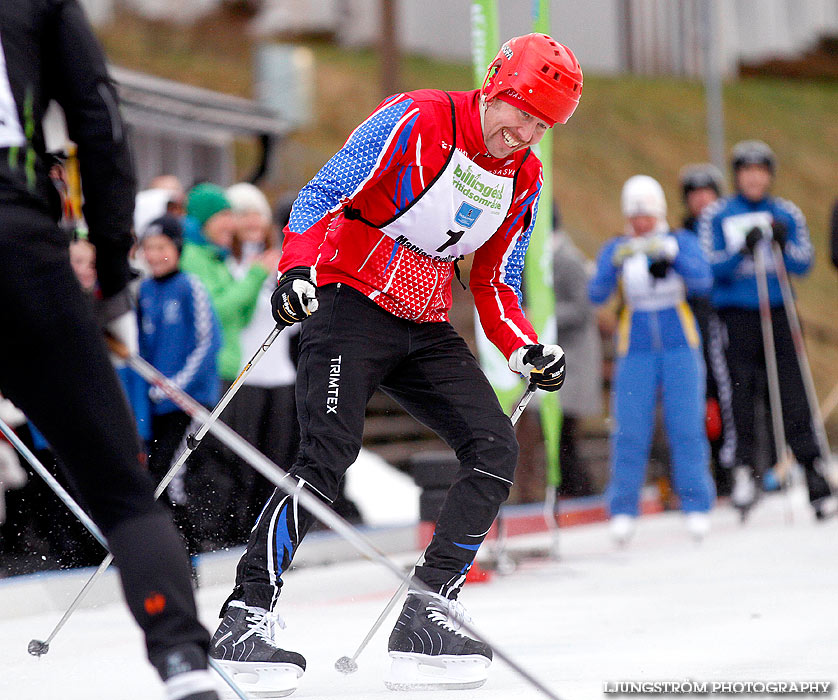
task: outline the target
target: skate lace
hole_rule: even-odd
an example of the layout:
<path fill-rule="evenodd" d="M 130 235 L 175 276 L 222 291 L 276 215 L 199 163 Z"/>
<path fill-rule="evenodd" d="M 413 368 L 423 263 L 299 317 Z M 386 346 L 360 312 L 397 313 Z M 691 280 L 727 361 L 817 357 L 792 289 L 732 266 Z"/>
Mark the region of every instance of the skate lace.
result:
<path fill-rule="evenodd" d="M 239 639 L 239 643 L 252 636 L 257 636 L 269 644 L 274 647 L 279 648 L 276 639 L 277 629 L 286 629 L 286 623 L 277 612 L 253 608 L 247 608 L 247 612 L 246 621 L 250 627 L 249 631 Z"/>
<path fill-rule="evenodd" d="M 429 619 L 446 629 L 460 636 L 468 636 L 459 631 L 463 624 L 468 624 L 472 623 L 472 619 L 460 601 L 444 599 L 440 597 L 435 599 L 429 608 Z"/>

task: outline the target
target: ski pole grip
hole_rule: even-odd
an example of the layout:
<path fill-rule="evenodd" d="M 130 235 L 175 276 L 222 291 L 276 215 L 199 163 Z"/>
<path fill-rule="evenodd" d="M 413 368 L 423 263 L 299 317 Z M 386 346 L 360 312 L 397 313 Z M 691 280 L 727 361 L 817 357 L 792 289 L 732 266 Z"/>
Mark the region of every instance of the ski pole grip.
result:
<path fill-rule="evenodd" d="M 111 352 L 122 360 L 128 360 L 132 355 L 127 346 L 106 329 L 105 334 L 105 338 L 108 349 Z"/>

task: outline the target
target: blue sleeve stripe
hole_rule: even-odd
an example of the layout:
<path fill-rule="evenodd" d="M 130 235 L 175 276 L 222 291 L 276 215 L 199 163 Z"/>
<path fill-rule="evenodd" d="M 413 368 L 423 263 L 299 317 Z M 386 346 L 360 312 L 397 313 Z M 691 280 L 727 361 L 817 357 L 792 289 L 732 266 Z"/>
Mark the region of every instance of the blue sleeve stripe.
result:
<path fill-rule="evenodd" d="M 289 230 L 298 233 L 306 231 L 326 214 L 336 208 L 344 198 L 351 197 L 373 172 L 382 154 L 387 148 L 400 121 L 414 102 L 410 99 L 405 99 L 380 109 L 372 115 L 352 133 L 346 143 L 323 167 L 317 174 L 300 192 L 294 204 L 289 223 Z"/>

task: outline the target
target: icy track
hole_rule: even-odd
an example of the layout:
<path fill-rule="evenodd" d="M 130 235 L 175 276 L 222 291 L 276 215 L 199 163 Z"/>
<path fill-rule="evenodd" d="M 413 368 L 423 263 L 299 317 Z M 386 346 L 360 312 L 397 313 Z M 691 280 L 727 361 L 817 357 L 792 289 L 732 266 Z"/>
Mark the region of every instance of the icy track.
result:
<path fill-rule="evenodd" d="M 679 513 L 644 517 L 629 548 L 616 551 L 603 524 L 571 528 L 561 532 L 561 560 L 533 559 L 522 561 L 516 572 L 484 584 L 469 584 L 461 596 L 479 628 L 564 700 L 602 698 L 604 682 L 624 680 L 766 681 L 771 680 L 838 680 L 838 519 L 816 524 L 796 492 L 790 502 L 794 520 L 787 523 L 789 502 L 778 496 L 765 498 L 744 527 L 732 510 L 723 506 L 714 512 L 711 536 L 699 547 L 687 539 Z M 381 683 L 388 664 L 386 643 L 397 609 L 360 657 L 358 673 L 344 677 L 333 668 L 336 658 L 352 654 L 395 588 L 391 575 L 376 564 L 362 561 L 301 570 L 288 575 L 281 612 L 289 625 L 282 642 L 308 657 L 308 670 L 293 698 L 425 700 L 441 696 L 455 700 L 502 700 L 544 697 L 498 660 L 481 690 L 433 692 L 392 692 Z M 97 609 L 78 611 L 52 644 L 51 652 L 40 660 L 26 654 L 28 640 L 45 637 L 60 617 L 55 611 L 0 621 L 0 697 L 4 700 L 158 700 L 162 689 L 144 658 L 141 637 L 122 606 L 107 605 Z M 203 622 L 214 630 L 216 611 L 228 592 L 227 585 L 201 589 L 198 596 Z M 514 540 L 515 547 L 546 548 L 546 535 Z"/>

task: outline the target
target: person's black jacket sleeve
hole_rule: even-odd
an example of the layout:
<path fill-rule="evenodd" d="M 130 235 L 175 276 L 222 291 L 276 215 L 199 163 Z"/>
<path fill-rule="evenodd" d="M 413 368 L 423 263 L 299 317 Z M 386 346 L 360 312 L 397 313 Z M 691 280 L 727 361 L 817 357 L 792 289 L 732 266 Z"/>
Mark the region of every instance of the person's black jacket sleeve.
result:
<path fill-rule="evenodd" d="M 53 81 L 48 92 L 64 109 L 70 138 L 77 145 L 84 199 L 83 212 L 89 231 L 89 239 L 96 246 L 98 280 L 103 296 L 110 297 L 123 289 L 131 277 L 127 256 L 132 243 L 132 221 L 135 193 L 135 181 L 132 161 L 126 138 L 126 130 L 119 111 L 116 90 L 108 74 L 103 52 L 76 0 L 52 0 L 53 12 L 47 23 L 44 46 L 44 76 Z"/>

